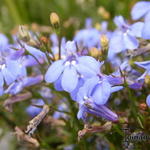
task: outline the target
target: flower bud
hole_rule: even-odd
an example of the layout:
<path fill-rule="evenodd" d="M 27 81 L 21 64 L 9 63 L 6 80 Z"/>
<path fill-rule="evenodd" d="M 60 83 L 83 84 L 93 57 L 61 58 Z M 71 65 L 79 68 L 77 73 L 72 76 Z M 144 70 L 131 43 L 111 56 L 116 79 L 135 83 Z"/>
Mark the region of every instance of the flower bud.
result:
<path fill-rule="evenodd" d="M 150 85 L 150 75 L 146 75 L 145 78 L 145 83 Z"/>
<path fill-rule="evenodd" d="M 105 19 L 109 19 L 110 17 L 110 15 L 108 11 L 105 11 L 107 10 L 103 7 L 99 7 L 98 10 L 98 14 L 100 15 Z"/>
<path fill-rule="evenodd" d="M 101 51 L 94 47 L 89 50 L 91 51 L 89 51 L 91 56 L 94 57 L 99 57 L 97 56 L 101 55 Z"/>
<path fill-rule="evenodd" d="M 26 26 L 22 25 L 20 25 L 18 30 L 20 39 L 26 42 L 28 42 L 30 39 L 30 35 L 28 31 Z"/>
<path fill-rule="evenodd" d="M 109 41 L 106 35 L 102 34 L 104 35 L 101 35 L 100 40 L 100 44 L 101 42 L 102 49 L 107 49 L 108 47 L 108 43 Z"/>
<path fill-rule="evenodd" d="M 56 14 L 58 13 L 52 12 L 50 15 L 50 21 L 52 25 L 56 28 L 58 28 L 60 23 L 60 20 L 58 15 Z"/>

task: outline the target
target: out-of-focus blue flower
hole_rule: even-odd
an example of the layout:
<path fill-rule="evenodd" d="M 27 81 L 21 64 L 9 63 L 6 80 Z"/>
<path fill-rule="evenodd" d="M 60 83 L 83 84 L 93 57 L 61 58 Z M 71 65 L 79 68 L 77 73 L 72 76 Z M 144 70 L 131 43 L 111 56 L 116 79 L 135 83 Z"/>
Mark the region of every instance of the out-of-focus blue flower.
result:
<path fill-rule="evenodd" d="M 74 39 L 75 42 L 77 43 L 78 47 L 83 48 L 90 48 L 95 47 L 99 48 L 100 46 L 100 33 L 97 29 L 93 28 L 92 27 L 92 20 L 89 18 L 86 20 L 85 29 L 79 30 L 75 36 Z"/>
<path fill-rule="evenodd" d="M 7 38 L 4 34 L 0 33 L 0 51 L 1 51 L 5 50 L 9 43 Z"/>
<path fill-rule="evenodd" d="M 149 94 L 146 99 L 146 103 L 150 108 L 150 94 Z"/>
<path fill-rule="evenodd" d="M 57 82 L 58 79 L 57 88 L 59 84 L 60 85 L 59 87 L 66 91 L 71 92 L 77 87 L 79 80 L 80 77 L 87 78 L 91 77 L 96 74 L 99 73 L 100 63 L 93 58 L 89 56 L 80 56 L 80 57 L 75 54 L 76 48 L 74 43 L 67 42 L 67 50 L 68 56 L 64 59 L 56 61 L 49 67 L 47 72 L 46 73 L 45 78 L 46 82 L 50 83 L 55 82 Z"/>
<path fill-rule="evenodd" d="M 112 80 L 119 83 L 119 81 L 121 85 L 121 81 L 123 85 L 124 83 L 124 78 L 125 76 L 126 83 L 128 84 L 129 88 L 136 90 L 140 90 L 142 88 L 143 84 L 143 82 L 139 81 L 138 78 L 140 74 L 139 72 L 134 69 L 130 66 L 129 61 L 128 59 L 125 59 L 123 63 L 120 64 L 120 66 L 118 66 L 117 72 L 116 70 L 113 74 L 112 72 L 112 76 L 115 76 L 115 80 Z M 122 75 L 123 72 L 124 76 L 124 77 Z"/>
<path fill-rule="evenodd" d="M 52 48 L 52 53 L 55 55 L 59 53 L 59 43 L 58 36 L 55 34 L 51 34 L 50 37 L 51 42 L 52 40 L 52 45 L 51 50 Z M 63 37 L 61 40 L 61 48 L 60 46 L 61 50 L 61 58 L 64 58 L 66 55 L 65 47 L 66 43 L 66 39 Z"/>
<path fill-rule="evenodd" d="M 115 17 L 114 21 L 118 28 L 112 35 L 110 41 L 109 46 L 108 57 L 109 59 L 113 58 L 116 54 L 124 51 L 128 49 L 132 50 L 138 48 L 139 44 L 138 39 L 137 41 L 136 37 L 141 37 L 141 32 L 143 27 L 143 23 L 141 22 L 134 23 L 133 25 L 129 25 L 124 19 L 122 16 L 118 16 L 116 17 Z"/>
<path fill-rule="evenodd" d="M 150 27 L 150 2 L 146 1 L 139 1 L 141 2 L 137 2 L 134 6 L 131 12 L 132 17 L 135 21 L 136 20 L 144 17 L 144 23 L 142 33 L 142 38 L 146 39 L 150 39 L 150 29 L 149 31 Z"/>
<path fill-rule="evenodd" d="M 132 19 L 137 20 L 143 17 L 146 18 L 150 15 L 150 2 L 146 1 L 139 1 L 141 2 L 137 2 L 133 7 L 131 12 L 132 18 Z"/>
<path fill-rule="evenodd" d="M 67 119 L 68 116 L 64 113 L 63 113 L 63 111 L 68 112 L 68 105 L 67 107 L 66 103 L 61 103 L 57 106 L 59 107 L 56 109 L 60 110 L 55 112 L 54 111 L 53 118 L 57 119 L 62 118 Z M 64 99 L 62 99 L 61 102 L 66 100 Z M 62 112 L 58 112 L 61 111 L 62 111 Z"/>
<path fill-rule="evenodd" d="M 23 67 L 20 64 L 18 60 L 15 60 L 11 59 L 10 54 L 9 55 L 5 54 L 4 50 L 3 52 L 0 52 L 0 90 L 1 88 L 0 96 L 3 92 L 3 88 L 4 82 L 8 85 L 9 85 L 16 80 L 18 76 L 19 76 L 24 72 L 21 72 L 25 69 L 22 70 Z"/>
<path fill-rule="evenodd" d="M 24 46 L 25 50 L 27 50 L 33 57 L 34 60 L 36 57 L 36 60 L 39 60 L 37 61 L 41 63 L 41 64 L 45 62 L 47 60 L 46 57 L 45 53 L 38 49 L 30 46 L 26 44 Z M 34 58 L 34 57 L 35 57 L 35 58 Z"/>
<path fill-rule="evenodd" d="M 37 75 L 39 76 L 31 77 L 25 77 L 18 79 L 11 84 L 10 85 L 5 91 L 5 93 L 8 93 L 12 95 L 15 95 L 20 92 L 26 87 L 28 87 L 39 83 L 43 80 L 43 76 L 41 75 Z"/>
<path fill-rule="evenodd" d="M 30 105 L 32 106 L 27 107 L 26 112 L 32 117 L 34 117 L 39 114 L 42 110 L 43 109 L 35 106 Z M 36 105 L 43 106 L 44 105 L 44 101 L 41 99 L 37 99 L 39 100 L 33 100 L 33 104 Z"/>

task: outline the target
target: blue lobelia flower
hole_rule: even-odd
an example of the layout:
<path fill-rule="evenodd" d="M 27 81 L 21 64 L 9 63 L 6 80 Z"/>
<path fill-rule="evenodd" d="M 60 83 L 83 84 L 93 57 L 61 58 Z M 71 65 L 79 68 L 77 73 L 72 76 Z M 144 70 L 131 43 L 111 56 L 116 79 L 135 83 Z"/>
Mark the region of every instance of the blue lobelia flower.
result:
<path fill-rule="evenodd" d="M 86 21 L 85 29 L 79 30 L 76 35 L 75 34 L 74 40 L 81 49 L 84 48 L 90 48 L 95 47 L 99 48 L 100 46 L 100 32 L 96 29 L 92 27 L 92 21 L 89 17 Z"/>
<path fill-rule="evenodd" d="M 30 105 L 32 106 L 27 107 L 26 112 L 32 117 L 34 117 L 39 114 L 42 110 L 43 109 L 35 106 Z M 43 105 L 45 104 L 43 100 L 41 99 L 37 99 L 39 100 L 33 100 L 33 104 L 36 105 L 44 106 Z"/>
<path fill-rule="evenodd" d="M 8 85 L 9 85 L 15 81 L 18 77 L 18 76 L 22 76 L 21 75 L 26 73 L 26 72 L 25 68 L 21 65 L 19 59 L 16 55 L 16 53 L 14 56 L 14 50 L 7 50 L 9 49 L 7 45 L 7 49 L 6 49 L 2 51 L 0 51 L 0 95 L 4 94 L 3 93 L 3 87 L 5 83 Z M 20 55 L 19 53 L 18 55 Z"/>
<path fill-rule="evenodd" d="M 84 77 L 82 78 L 87 78 L 91 77 L 99 72 L 100 64 L 100 63 L 93 58 L 89 56 L 79 56 L 75 53 L 76 49 L 75 43 L 73 42 L 67 42 L 66 45 L 67 54 L 68 54 L 65 59 L 63 59 L 56 61 L 49 67 L 47 72 L 46 73 L 45 78 L 46 82 L 51 83 L 55 82 L 57 83 L 57 87 L 59 86 L 60 90 L 61 88 L 64 90 L 68 92 L 72 92 L 77 86 L 79 81 L 79 78 Z"/>
<path fill-rule="evenodd" d="M 124 87 L 120 86 L 115 86 L 113 85 L 117 83 L 116 82 L 112 82 L 113 79 L 109 79 L 105 76 L 99 76 L 99 75 L 85 81 L 84 85 L 79 89 L 79 92 L 78 92 L 76 101 L 79 103 L 80 107 L 78 114 L 78 118 L 80 119 L 81 118 L 84 120 L 86 120 L 87 113 L 89 113 L 95 115 L 99 117 L 102 117 L 108 120 L 115 121 L 118 119 L 118 116 L 106 107 L 105 105 L 107 102 L 111 94 L 112 93 L 120 90 Z"/>
<path fill-rule="evenodd" d="M 124 62 L 122 63 L 120 63 L 120 67 L 119 65 L 117 69 L 113 74 L 112 72 L 112 76 L 115 76 L 115 80 L 113 80 L 114 83 L 114 81 L 119 83 L 119 81 L 121 85 L 121 83 L 124 84 L 124 80 L 125 78 L 125 82 L 128 84 L 129 88 L 131 88 L 135 90 L 140 90 L 142 88 L 143 84 L 143 82 L 139 81 L 138 78 L 140 74 L 139 72 L 132 68 L 130 64 L 129 65 L 129 61 L 128 59 L 124 59 Z"/>
<path fill-rule="evenodd" d="M 37 75 L 39 76 L 31 77 L 27 77 L 27 76 L 20 78 L 16 78 L 18 79 L 11 84 L 9 86 L 4 92 L 5 93 L 13 95 L 15 95 L 22 91 L 25 87 L 28 87 L 39 83 L 43 80 L 43 76 L 41 75 Z"/>
<path fill-rule="evenodd" d="M 50 39 L 52 43 L 52 48 L 51 46 L 52 52 L 55 56 L 56 55 L 59 53 L 59 40 L 57 35 L 55 34 L 51 34 L 50 37 Z M 65 48 L 66 43 L 66 39 L 63 37 L 61 40 L 61 48 L 60 46 L 61 50 L 61 58 L 65 57 L 66 53 Z"/>
<path fill-rule="evenodd" d="M 119 29 L 115 30 L 111 37 L 109 44 L 108 58 L 110 59 L 114 57 L 117 53 L 123 52 L 128 49 L 132 50 L 138 48 L 139 44 L 138 39 L 137 41 L 136 37 L 141 37 L 141 32 L 143 27 L 143 23 L 142 22 L 138 22 L 132 25 L 130 25 L 126 22 L 122 16 L 116 16 L 114 19 L 114 21 L 118 28 Z"/>
<path fill-rule="evenodd" d="M 137 2 L 132 9 L 131 13 L 133 21 L 134 20 L 136 20 L 144 17 L 144 23 L 142 33 L 142 38 L 146 39 L 150 39 L 150 29 L 149 31 L 150 27 L 150 2 L 146 1 L 139 1 L 141 2 Z"/>

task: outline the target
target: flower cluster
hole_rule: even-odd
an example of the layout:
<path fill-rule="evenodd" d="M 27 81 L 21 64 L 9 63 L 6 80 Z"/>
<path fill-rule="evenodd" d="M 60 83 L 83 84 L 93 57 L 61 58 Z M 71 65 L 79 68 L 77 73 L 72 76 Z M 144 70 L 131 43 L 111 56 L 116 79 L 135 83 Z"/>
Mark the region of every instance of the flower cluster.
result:
<path fill-rule="evenodd" d="M 73 41 L 67 41 L 65 37 L 61 38 L 59 36 L 59 32 L 54 33 L 43 38 L 38 32 L 36 36 L 33 32 L 26 31 L 22 28 L 28 34 L 21 34 L 19 33 L 13 36 L 14 44 L 11 44 L 5 35 L 0 34 L 0 95 L 6 94 L 15 95 L 30 87 L 31 86 L 39 84 L 42 86 L 43 82 L 49 88 L 53 82 L 55 90 L 68 92 L 72 100 L 78 104 L 79 110 L 77 115 L 78 119 L 83 119 L 84 122 L 87 122 L 91 115 L 103 118 L 112 121 L 116 121 L 119 119 L 117 114 L 109 109 L 108 102 L 112 97 L 113 93 L 127 88 L 135 90 L 135 92 L 141 90 L 150 75 L 150 61 L 148 60 L 140 62 L 134 59 L 135 56 L 142 55 L 150 49 L 149 43 L 150 35 L 150 2 L 142 1 L 134 5 L 131 14 L 134 23 L 130 22 L 130 23 L 121 16 L 117 16 L 114 18 L 114 22 L 117 27 L 114 31 L 109 31 L 107 28 L 107 22 L 102 22 L 100 30 L 92 26 L 92 20 L 88 18 L 84 29 L 78 30 L 72 40 Z M 27 108 L 27 112 L 33 116 L 38 113 L 40 109 L 36 109 L 31 106 Z M 43 101 L 44 97 L 41 96 L 35 104 L 40 105 L 44 105 Z M 137 65 L 145 70 L 144 75 L 139 71 Z M 146 102 L 150 107 L 150 96 L 148 96 Z M 29 36 L 27 37 L 20 38 L 22 36 Z M 57 28 L 59 28 L 59 21 Z M 135 20 L 140 20 L 136 22 Z"/>

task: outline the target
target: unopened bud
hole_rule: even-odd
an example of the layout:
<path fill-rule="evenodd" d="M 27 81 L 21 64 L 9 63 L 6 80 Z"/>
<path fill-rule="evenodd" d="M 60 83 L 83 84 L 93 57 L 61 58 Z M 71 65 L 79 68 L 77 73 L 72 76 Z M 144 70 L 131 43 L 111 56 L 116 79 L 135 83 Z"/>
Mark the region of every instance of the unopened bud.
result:
<path fill-rule="evenodd" d="M 109 19 L 110 17 L 110 15 L 108 11 L 103 7 L 99 7 L 98 10 L 98 14 L 100 15 L 105 19 Z"/>
<path fill-rule="evenodd" d="M 59 26 L 60 20 L 58 15 L 56 14 L 58 13 L 52 12 L 50 15 L 50 21 L 52 25 L 56 28 L 60 27 Z"/>
<path fill-rule="evenodd" d="M 28 42 L 30 39 L 30 35 L 28 31 L 26 26 L 22 25 L 20 25 L 18 30 L 20 39 L 26 42 Z"/>
<path fill-rule="evenodd" d="M 150 75 L 146 75 L 145 78 L 145 83 L 150 85 Z"/>
<path fill-rule="evenodd" d="M 101 28 L 102 28 L 100 23 L 96 23 L 95 26 L 95 27 L 97 30 L 101 30 Z"/>
<path fill-rule="evenodd" d="M 106 35 L 102 34 L 104 35 L 101 35 L 100 40 L 101 45 L 103 49 L 107 49 L 108 47 L 108 43 L 109 41 Z"/>
<path fill-rule="evenodd" d="M 89 52 L 90 52 L 90 55 L 94 57 L 99 57 L 97 56 L 101 55 L 101 51 L 94 47 L 92 48 L 91 48 Z"/>

